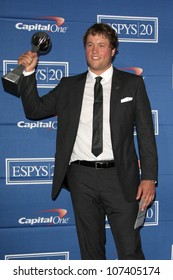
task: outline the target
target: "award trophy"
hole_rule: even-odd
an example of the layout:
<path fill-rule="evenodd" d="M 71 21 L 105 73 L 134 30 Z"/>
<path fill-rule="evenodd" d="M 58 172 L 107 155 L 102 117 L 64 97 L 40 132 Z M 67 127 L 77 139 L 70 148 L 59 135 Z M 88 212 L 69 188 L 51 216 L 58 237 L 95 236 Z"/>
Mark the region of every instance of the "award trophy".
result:
<path fill-rule="evenodd" d="M 15 68 L 15 69 L 8 73 L 3 76 L 2 79 L 3 86 L 5 91 L 10 93 L 16 96 L 16 97 L 20 97 L 20 93 L 19 92 L 21 81 L 23 76 L 23 72 L 25 68 L 25 66 L 21 64 Z M 43 32 L 36 32 L 32 37 L 31 41 L 32 45 L 32 49 L 31 50 L 32 52 L 36 52 L 39 54 L 44 54 L 48 53 L 51 48 L 51 43 L 50 38 L 47 33 Z"/>

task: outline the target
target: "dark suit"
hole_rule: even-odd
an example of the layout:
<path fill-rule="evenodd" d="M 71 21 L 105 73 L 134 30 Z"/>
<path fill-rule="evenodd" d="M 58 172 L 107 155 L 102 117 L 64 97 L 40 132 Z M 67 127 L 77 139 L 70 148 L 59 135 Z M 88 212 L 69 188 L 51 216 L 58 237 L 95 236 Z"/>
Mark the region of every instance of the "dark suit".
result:
<path fill-rule="evenodd" d="M 147 180 L 157 180 L 157 154 L 152 120 L 151 109 L 144 85 L 143 78 L 126 72 L 120 71 L 114 68 L 112 83 L 110 107 L 110 121 L 112 145 L 117 176 L 124 196 L 126 201 L 131 202 L 135 201 L 137 190 L 140 180 L 138 162 L 138 158 L 136 153 L 133 139 L 134 125 L 136 126 L 140 160 L 142 172 L 141 179 Z M 70 159 L 75 141 L 78 127 L 85 85 L 87 72 L 82 74 L 62 79 L 60 83 L 56 88 L 46 95 L 40 98 L 37 94 L 34 75 L 24 78 L 21 89 L 22 100 L 26 116 L 31 119 L 40 119 L 56 115 L 58 116 L 58 127 L 54 175 L 52 193 L 52 199 L 55 200 L 59 193 L 66 176 Z"/>

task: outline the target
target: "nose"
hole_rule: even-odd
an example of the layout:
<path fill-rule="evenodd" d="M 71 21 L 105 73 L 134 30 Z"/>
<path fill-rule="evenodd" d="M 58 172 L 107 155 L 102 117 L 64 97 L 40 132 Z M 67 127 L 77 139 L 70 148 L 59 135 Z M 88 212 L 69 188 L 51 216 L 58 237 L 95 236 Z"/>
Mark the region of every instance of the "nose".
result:
<path fill-rule="evenodd" d="M 98 46 L 96 45 L 94 45 L 92 50 L 94 54 L 95 53 L 98 53 Z"/>

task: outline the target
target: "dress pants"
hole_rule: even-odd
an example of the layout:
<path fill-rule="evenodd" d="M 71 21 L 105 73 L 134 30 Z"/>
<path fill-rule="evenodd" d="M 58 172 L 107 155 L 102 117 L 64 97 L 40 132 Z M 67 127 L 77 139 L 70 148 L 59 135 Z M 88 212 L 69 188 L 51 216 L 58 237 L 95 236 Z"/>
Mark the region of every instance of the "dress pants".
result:
<path fill-rule="evenodd" d="M 117 175 L 116 167 L 101 169 L 79 165 L 72 163 L 69 167 L 67 177 L 71 195 L 75 218 L 78 237 L 81 255 L 82 260 L 106 260 L 106 253 L 105 246 L 106 242 L 105 219 L 106 214 L 110 225 L 118 255 L 118 259 L 123 260 L 137 260 L 144 259 L 144 255 L 142 251 L 139 229 L 134 230 L 134 224 L 136 219 L 138 208 L 138 201 L 131 202 L 127 202 L 123 194 Z"/>

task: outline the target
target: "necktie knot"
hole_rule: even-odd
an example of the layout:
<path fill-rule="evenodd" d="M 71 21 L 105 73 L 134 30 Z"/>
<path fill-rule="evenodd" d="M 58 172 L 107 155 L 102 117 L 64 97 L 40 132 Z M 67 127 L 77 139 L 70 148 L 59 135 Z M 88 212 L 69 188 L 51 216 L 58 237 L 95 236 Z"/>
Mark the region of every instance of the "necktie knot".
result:
<path fill-rule="evenodd" d="M 94 102 L 103 102 L 103 93 L 102 84 L 100 82 L 102 79 L 103 78 L 99 76 L 95 78 L 96 80 L 94 88 Z"/>
<path fill-rule="evenodd" d="M 96 83 L 100 83 L 102 79 L 102 77 L 100 76 L 98 76 L 94 79 L 96 79 Z"/>

